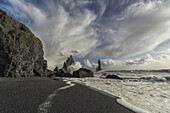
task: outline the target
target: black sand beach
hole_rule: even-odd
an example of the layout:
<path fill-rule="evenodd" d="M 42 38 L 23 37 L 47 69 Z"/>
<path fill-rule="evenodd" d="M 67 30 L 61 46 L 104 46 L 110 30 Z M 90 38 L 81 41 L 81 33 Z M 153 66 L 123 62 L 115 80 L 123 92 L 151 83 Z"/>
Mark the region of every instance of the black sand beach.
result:
<path fill-rule="evenodd" d="M 0 113 L 39 113 L 43 112 L 39 110 L 39 106 L 46 101 L 49 102 L 50 100 L 50 106 L 44 108 L 47 109 L 42 113 L 133 113 L 133 112 L 129 110 L 118 104 L 114 98 L 98 92 L 82 85 L 76 84 L 75 86 L 62 90 L 58 90 L 58 89 L 67 85 L 61 80 L 55 80 L 48 78 L 15 78 L 17 79 L 9 78 L 0 78 Z"/>

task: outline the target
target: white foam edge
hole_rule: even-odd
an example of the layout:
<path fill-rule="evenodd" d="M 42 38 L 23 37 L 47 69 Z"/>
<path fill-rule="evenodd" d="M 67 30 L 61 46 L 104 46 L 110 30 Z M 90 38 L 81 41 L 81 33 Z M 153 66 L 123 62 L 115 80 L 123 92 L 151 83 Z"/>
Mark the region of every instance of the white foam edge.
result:
<path fill-rule="evenodd" d="M 67 86 L 62 87 L 57 90 L 64 90 L 72 87 L 76 85 L 70 81 L 64 79 L 63 81 L 66 82 Z"/>
<path fill-rule="evenodd" d="M 130 109 L 135 112 L 140 113 L 150 113 L 144 110 L 129 103 L 123 98 L 118 97 L 117 102 L 121 105 L 129 109 Z"/>
<path fill-rule="evenodd" d="M 149 112 L 144 110 L 129 103 L 123 98 L 115 96 L 115 95 L 109 92 L 106 92 L 102 90 L 95 88 L 91 86 L 87 85 L 86 84 L 79 81 L 74 80 L 70 80 L 76 83 L 87 87 L 98 92 L 111 97 L 114 98 L 118 98 L 116 99 L 117 103 L 130 110 L 137 113 L 149 113 Z M 67 81 L 66 78 L 65 80 Z"/>

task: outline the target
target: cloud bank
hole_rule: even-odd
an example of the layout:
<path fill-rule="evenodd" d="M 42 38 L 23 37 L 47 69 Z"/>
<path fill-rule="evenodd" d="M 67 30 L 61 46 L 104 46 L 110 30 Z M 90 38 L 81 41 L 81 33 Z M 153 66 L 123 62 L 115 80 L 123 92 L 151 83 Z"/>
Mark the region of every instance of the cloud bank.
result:
<path fill-rule="evenodd" d="M 170 67 L 170 55 L 164 54 L 157 55 L 152 56 L 149 54 L 147 54 L 144 58 L 140 58 L 131 60 L 126 60 L 122 61 L 110 59 L 105 59 L 101 60 L 101 62 L 102 66 L 101 64 L 103 70 L 151 70 L 155 69 L 153 70 L 162 69 L 169 69 Z M 95 70 L 95 67 L 98 65 L 94 63 L 93 62 L 92 64 L 93 64 L 91 68 L 89 67 L 91 69 Z M 86 63 L 84 63 L 87 68 L 89 63 L 90 65 L 91 63 L 91 62 L 90 61 L 87 65 Z"/>
<path fill-rule="evenodd" d="M 74 56 L 82 58 L 107 57 L 127 57 L 141 54 L 150 51 L 154 49 L 159 45 L 169 39 L 170 31 L 170 2 L 167 0 L 100 0 L 61 0 L 63 1 L 57 0 L 7 0 L 4 2 L 0 3 L 0 7 L 4 9 L 10 13 L 14 17 L 18 20 L 28 25 L 33 32 L 37 36 L 41 39 L 44 44 L 45 53 L 45 57 L 48 61 L 49 68 L 54 68 L 55 65 L 61 66 L 64 60 L 71 54 Z"/>

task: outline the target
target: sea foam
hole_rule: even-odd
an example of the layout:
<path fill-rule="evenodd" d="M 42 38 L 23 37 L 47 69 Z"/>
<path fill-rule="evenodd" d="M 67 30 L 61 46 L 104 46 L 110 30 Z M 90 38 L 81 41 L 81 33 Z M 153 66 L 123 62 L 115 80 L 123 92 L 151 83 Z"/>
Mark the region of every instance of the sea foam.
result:
<path fill-rule="evenodd" d="M 146 112 L 153 113 L 169 113 L 170 109 L 169 104 L 170 106 L 170 83 L 167 79 L 170 75 L 169 73 L 142 73 L 142 71 L 139 75 L 139 73 L 117 73 L 118 75 L 122 77 L 126 77 L 127 78 L 123 80 L 105 79 L 102 75 L 101 77 L 99 73 L 95 78 L 72 78 L 70 79 L 74 81 L 97 89 L 113 95 L 117 97 L 119 97 L 117 101 L 117 102 L 130 109 L 136 112 L 143 113 L 148 113 Z"/>

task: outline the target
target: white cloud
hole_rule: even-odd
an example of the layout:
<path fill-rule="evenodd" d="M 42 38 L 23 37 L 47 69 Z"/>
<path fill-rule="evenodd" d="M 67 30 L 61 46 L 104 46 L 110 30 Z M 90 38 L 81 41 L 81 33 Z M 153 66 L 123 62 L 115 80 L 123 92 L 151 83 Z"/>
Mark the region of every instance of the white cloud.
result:
<path fill-rule="evenodd" d="M 160 54 L 162 55 L 158 55 L 157 58 L 158 60 L 162 60 L 165 61 L 170 60 L 170 55 L 164 54 Z M 168 62 L 167 61 L 167 63 L 168 63 Z"/>
<path fill-rule="evenodd" d="M 128 60 L 124 61 L 126 62 L 126 65 L 138 65 L 147 64 L 151 62 L 152 64 L 152 62 L 156 62 L 154 58 L 153 60 L 153 57 L 149 54 L 147 54 L 145 58 L 143 58 L 132 60 Z"/>
<path fill-rule="evenodd" d="M 74 73 L 72 72 L 79 70 L 81 67 L 82 69 L 82 66 L 80 62 L 75 62 L 75 63 L 68 67 L 67 70 L 72 74 Z"/>
<path fill-rule="evenodd" d="M 48 0 L 42 0 L 41 3 L 45 5 L 38 6 L 38 4 L 34 4 L 33 0 L 7 0 L 11 5 L 0 4 L 0 6 L 7 10 L 17 18 L 27 24 L 39 38 L 43 41 L 44 45 L 45 53 L 45 57 L 48 61 L 49 68 L 54 68 L 56 64 L 60 67 L 64 60 L 71 54 L 77 57 L 114 57 L 127 57 L 136 55 L 147 52 L 152 50 L 162 43 L 169 39 L 170 31 L 170 15 L 168 15 L 170 12 L 170 2 L 166 0 L 141 0 L 137 1 L 129 0 L 130 1 L 124 0 L 119 1 L 115 0 L 110 1 L 108 0 L 97 0 L 91 1 L 85 0 L 81 1 L 77 0 L 64 0 L 60 1 Z M 148 58 L 140 59 L 133 61 L 127 61 L 122 64 L 146 64 L 149 62 L 153 62 L 151 57 L 149 55 Z M 121 62 L 115 61 L 109 60 L 111 61 L 104 61 L 103 64 L 110 64 L 117 66 L 116 68 L 120 68 Z M 94 67 L 95 63 L 91 65 Z"/>
<path fill-rule="evenodd" d="M 87 66 L 89 68 L 93 68 L 93 67 L 89 60 L 87 59 L 85 59 L 84 62 L 85 66 Z"/>

